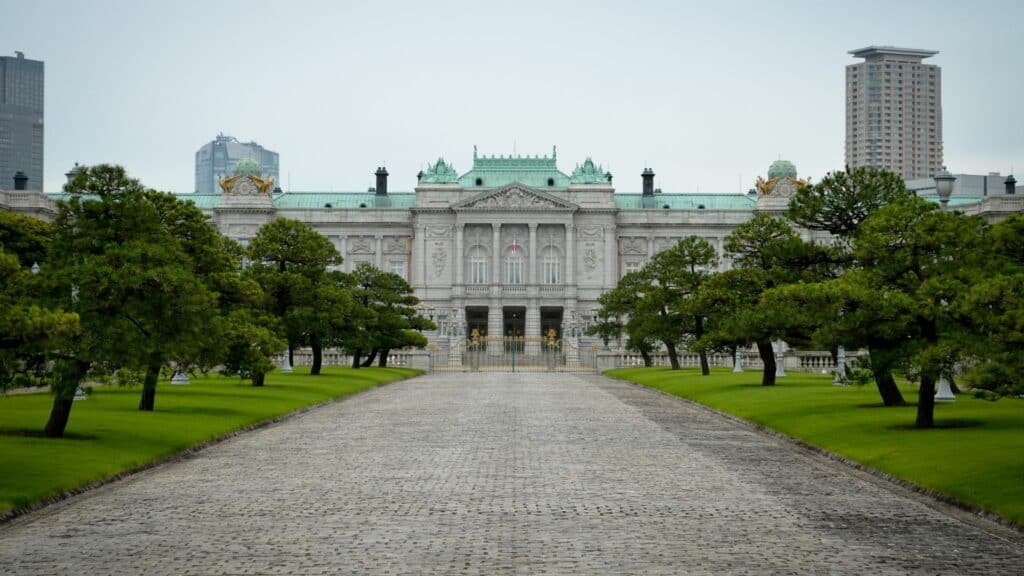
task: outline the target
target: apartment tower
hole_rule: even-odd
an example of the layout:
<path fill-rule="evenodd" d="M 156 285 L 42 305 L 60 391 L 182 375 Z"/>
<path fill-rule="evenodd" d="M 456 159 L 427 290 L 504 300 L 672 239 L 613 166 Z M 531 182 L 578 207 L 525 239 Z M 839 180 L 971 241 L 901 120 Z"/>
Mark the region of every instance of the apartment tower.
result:
<path fill-rule="evenodd" d="M 943 165 L 942 132 L 941 78 L 939 66 L 921 63 L 938 51 L 880 46 L 870 46 L 848 52 L 855 57 L 863 58 L 864 62 L 848 65 L 846 69 L 846 135 L 845 160 L 848 167 L 872 166 L 884 168 L 899 174 L 906 180 L 931 177 L 940 172 Z"/>
<path fill-rule="evenodd" d="M 42 191 L 43 181 L 44 93 L 44 62 L 26 59 L 23 53 L 17 51 L 14 57 L 0 56 L 0 182 L 0 186 L 7 186 L 18 171 L 28 177 L 24 183 L 27 190 Z"/>

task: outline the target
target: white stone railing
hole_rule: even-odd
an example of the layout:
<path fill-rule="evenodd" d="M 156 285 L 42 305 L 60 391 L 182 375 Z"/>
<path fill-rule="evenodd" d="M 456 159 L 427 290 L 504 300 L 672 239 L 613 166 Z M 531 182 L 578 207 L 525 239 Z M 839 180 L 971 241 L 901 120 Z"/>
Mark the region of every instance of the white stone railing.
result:
<path fill-rule="evenodd" d="M 519 284 L 517 285 L 506 285 L 502 286 L 502 293 L 508 295 L 527 295 L 527 286 Z"/>
<path fill-rule="evenodd" d="M 465 286 L 465 291 L 466 295 L 485 295 L 485 296 L 489 294 L 489 286 L 485 285 L 477 284 L 470 284 Z"/>
<path fill-rule="evenodd" d="M 551 297 L 559 297 L 563 295 L 564 291 L 564 287 L 560 285 L 541 285 L 539 289 L 540 296 Z"/>

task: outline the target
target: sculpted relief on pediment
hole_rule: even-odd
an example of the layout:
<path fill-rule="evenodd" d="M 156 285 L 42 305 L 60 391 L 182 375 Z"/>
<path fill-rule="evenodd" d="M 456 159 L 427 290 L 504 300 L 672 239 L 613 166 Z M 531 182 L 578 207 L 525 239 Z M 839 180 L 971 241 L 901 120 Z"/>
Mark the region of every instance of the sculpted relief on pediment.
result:
<path fill-rule="evenodd" d="M 518 187 L 511 187 L 485 196 L 461 205 L 460 208 L 484 209 L 526 209 L 533 210 L 556 209 L 556 210 L 570 208 L 569 204 L 559 202 Z"/>

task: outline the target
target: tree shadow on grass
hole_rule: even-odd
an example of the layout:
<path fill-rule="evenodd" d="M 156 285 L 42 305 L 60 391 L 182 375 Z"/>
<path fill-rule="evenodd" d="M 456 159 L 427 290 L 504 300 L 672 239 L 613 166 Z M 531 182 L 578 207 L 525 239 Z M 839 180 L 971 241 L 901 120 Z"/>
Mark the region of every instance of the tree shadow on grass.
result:
<path fill-rule="evenodd" d="M 157 412 L 172 414 L 199 415 L 210 416 L 227 416 L 239 414 L 238 410 L 230 408 L 225 408 L 198 406 L 188 407 L 190 406 L 178 406 L 164 409 L 157 409 Z"/>
<path fill-rule="evenodd" d="M 906 431 L 927 430 L 959 429 L 968 428 L 980 427 L 986 424 L 983 420 L 977 419 L 968 419 L 946 419 L 936 422 L 932 428 L 918 428 L 912 423 L 905 423 L 889 426 L 889 429 Z"/>
<path fill-rule="evenodd" d="M 0 429 L 0 436 L 34 438 L 60 440 L 96 440 L 99 436 L 69 432 L 65 432 L 62 437 L 52 438 L 45 436 L 42 430 L 32 429 Z"/>

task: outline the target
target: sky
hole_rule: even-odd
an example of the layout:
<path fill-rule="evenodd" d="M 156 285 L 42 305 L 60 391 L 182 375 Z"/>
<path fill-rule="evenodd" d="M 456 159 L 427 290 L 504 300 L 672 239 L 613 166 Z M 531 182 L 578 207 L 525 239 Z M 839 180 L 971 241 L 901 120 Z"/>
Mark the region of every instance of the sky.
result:
<path fill-rule="evenodd" d="M 939 50 L 928 62 L 941 66 L 945 163 L 953 173 L 1007 172 L 1024 164 L 1024 34 L 1024 2 L 1010 1 L 667 1 L 467 1 L 170 1 L 0 0 L 0 53 L 45 61 L 45 191 L 59 191 L 72 164 L 117 163 L 149 187 L 181 193 L 194 190 L 194 152 L 221 132 L 246 141 L 254 140 L 280 154 L 281 186 L 290 191 L 364 191 L 373 184 L 376 166 L 387 165 L 391 191 L 412 191 L 418 171 L 442 155 L 461 173 L 471 169 L 474 144 L 482 154 L 548 154 L 557 145 L 559 167 L 567 174 L 588 156 L 614 173 L 618 192 L 640 192 L 642 168 L 650 166 L 664 192 L 745 192 L 780 157 L 794 162 L 801 176 L 815 179 L 844 166 L 844 66 L 858 61 L 846 52 L 874 44 Z"/>

